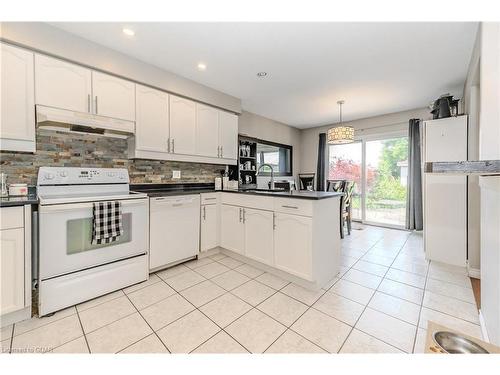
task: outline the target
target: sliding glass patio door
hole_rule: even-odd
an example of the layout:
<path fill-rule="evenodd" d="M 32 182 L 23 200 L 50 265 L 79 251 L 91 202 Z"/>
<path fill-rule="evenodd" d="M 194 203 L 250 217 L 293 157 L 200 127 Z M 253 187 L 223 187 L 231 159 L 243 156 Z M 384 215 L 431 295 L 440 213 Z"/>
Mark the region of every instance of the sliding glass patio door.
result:
<path fill-rule="evenodd" d="M 368 223 L 399 227 L 405 226 L 407 184 L 408 159 L 408 136 L 393 136 L 391 137 L 381 137 L 361 140 L 350 144 L 329 146 L 328 167 L 327 179 L 340 179 L 351 180 L 355 182 L 353 201 L 353 219 Z"/>

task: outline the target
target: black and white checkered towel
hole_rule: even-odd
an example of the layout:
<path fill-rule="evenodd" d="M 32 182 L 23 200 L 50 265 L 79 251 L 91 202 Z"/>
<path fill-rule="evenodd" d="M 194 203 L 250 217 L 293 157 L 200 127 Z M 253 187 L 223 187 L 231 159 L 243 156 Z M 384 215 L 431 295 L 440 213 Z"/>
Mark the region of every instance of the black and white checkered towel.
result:
<path fill-rule="evenodd" d="M 122 215 L 121 201 L 104 201 L 102 202 L 93 202 L 93 219 L 92 244 L 104 244 L 114 242 L 123 234 Z"/>

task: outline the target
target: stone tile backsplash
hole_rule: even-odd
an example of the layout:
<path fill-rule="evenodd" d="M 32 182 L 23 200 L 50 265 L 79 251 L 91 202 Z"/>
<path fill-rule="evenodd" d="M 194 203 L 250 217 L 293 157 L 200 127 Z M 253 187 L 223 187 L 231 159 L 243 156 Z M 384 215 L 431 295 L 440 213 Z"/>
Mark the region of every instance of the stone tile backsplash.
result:
<path fill-rule="evenodd" d="M 131 179 L 131 183 L 175 183 L 198 182 L 213 182 L 216 176 L 220 176 L 220 172 L 225 166 L 208 164 L 134 159 L 128 159 L 127 146 L 127 140 L 98 135 L 71 133 L 38 128 L 36 136 L 37 148 L 36 154 L 0 151 L 0 161 L 1 171 L 7 174 L 7 183 L 25 182 L 31 185 L 36 185 L 38 167 L 45 166 L 90 167 L 117 168 L 127 168 Z M 172 170 L 181 170 L 181 179 L 172 179 Z"/>

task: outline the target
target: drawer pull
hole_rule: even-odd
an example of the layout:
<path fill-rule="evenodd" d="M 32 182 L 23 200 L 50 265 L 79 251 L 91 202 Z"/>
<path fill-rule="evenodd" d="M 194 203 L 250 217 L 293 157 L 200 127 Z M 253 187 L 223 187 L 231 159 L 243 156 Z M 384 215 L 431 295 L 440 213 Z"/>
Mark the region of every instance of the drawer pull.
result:
<path fill-rule="evenodd" d="M 204 200 L 214 200 L 217 198 L 215 197 L 211 197 L 207 198 L 204 198 Z"/>
<path fill-rule="evenodd" d="M 298 209 L 298 207 L 296 206 L 282 205 L 283 208 Z"/>

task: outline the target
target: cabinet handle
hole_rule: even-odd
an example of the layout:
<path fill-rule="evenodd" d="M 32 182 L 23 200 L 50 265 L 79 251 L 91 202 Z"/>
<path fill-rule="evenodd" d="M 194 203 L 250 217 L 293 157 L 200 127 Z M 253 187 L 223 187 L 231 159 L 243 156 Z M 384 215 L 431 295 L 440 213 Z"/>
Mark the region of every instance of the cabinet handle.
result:
<path fill-rule="evenodd" d="M 98 114 L 98 98 L 96 95 L 95 100 L 95 113 Z"/>
<path fill-rule="evenodd" d="M 220 146 L 220 156 L 222 159 L 223 155 L 223 146 Z"/>
<path fill-rule="evenodd" d="M 183 203 L 173 203 L 172 206 L 174 207 L 178 207 L 183 205 Z"/>
<path fill-rule="evenodd" d="M 88 106 L 88 112 L 91 113 L 91 96 L 92 95 L 88 94 L 88 102 L 87 100 L 88 104 L 87 102 Z"/>
<path fill-rule="evenodd" d="M 276 228 L 276 215 L 277 214 L 273 213 L 273 230 L 277 229 Z"/>
<path fill-rule="evenodd" d="M 242 209 L 243 213 L 243 223 L 245 223 L 246 219 L 246 214 L 245 216 L 246 212 L 245 209 Z"/>
<path fill-rule="evenodd" d="M 206 220 L 206 206 L 203 206 L 203 220 Z"/>
<path fill-rule="evenodd" d="M 239 208 L 239 222 L 242 222 L 242 208 Z"/>
<path fill-rule="evenodd" d="M 215 197 L 206 197 L 208 198 L 204 198 L 204 200 L 214 200 L 218 198 Z"/>
<path fill-rule="evenodd" d="M 170 138 L 168 138 L 167 143 L 167 150 L 168 148 L 167 152 L 170 153 L 171 151 L 170 142 Z"/>
<path fill-rule="evenodd" d="M 175 139 L 172 139 L 172 153 L 175 153 L 175 142 L 174 144 Z"/>
<path fill-rule="evenodd" d="M 296 206 L 282 205 L 283 208 L 298 209 L 298 207 Z"/>

